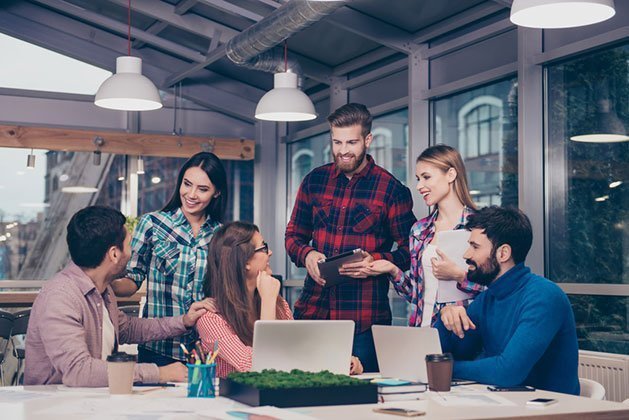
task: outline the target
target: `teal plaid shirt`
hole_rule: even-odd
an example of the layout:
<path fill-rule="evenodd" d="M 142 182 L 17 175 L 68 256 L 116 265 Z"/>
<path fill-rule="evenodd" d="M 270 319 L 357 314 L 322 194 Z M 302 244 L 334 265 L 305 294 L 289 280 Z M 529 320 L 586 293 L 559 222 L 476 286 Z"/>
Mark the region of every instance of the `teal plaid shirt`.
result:
<path fill-rule="evenodd" d="M 203 280 L 206 270 L 208 245 L 214 232 L 220 227 L 220 223 L 207 219 L 195 239 L 191 227 L 180 208 L 175 212 L 154 212 L 143 215 L 134 231 L 131 244 L 132 254 L 127 266 L 127 275 L 140 287 L 143 282 L 148 279 L 147 290 L 147 303 L 143 314 L 149 318 L 156 318 L 176 316 L 186 314 L 192 303 L 203 299 Z M 177 338 L 146 343 L 140 346 L 161 355 L 180 360 L 185 360 L 180 343 L 188 344 L 196 338 L 193 330 L 185 335 Z"/>

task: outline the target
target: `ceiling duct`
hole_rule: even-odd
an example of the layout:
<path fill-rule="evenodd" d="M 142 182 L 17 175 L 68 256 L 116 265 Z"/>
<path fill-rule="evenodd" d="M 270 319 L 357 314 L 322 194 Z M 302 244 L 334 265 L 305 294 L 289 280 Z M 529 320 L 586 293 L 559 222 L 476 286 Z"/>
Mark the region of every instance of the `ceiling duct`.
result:
<path fill-rule="evenodd" d="M 226 46 L 226 55 L 233 63 L 252 69 L 269 72 L 284 71 L 284 57 L 281 51 L 271 49 L 296 33 L 299 32 L 332 13 L 339 8 L 345 5 L 348 1 L 320 1 L 292 0 L 238 35 L 229 40 Z M 293 60 L 289 60 L 288 67 L 293 73 L 299 73 L 298 64 Z"/>

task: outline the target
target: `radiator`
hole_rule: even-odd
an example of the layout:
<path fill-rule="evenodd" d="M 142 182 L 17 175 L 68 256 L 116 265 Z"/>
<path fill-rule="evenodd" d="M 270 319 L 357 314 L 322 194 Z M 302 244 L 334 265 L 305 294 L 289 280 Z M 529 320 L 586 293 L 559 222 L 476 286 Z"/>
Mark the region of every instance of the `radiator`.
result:
<path fill-rule="evenodd" d="M 606 400 L 621 402 L 629 397 L 629 356 L 616 354 L 579 350 L 579 364 L 578 371 L 579 377 L 593 380 L 603 385 L 606 391 Z"/>

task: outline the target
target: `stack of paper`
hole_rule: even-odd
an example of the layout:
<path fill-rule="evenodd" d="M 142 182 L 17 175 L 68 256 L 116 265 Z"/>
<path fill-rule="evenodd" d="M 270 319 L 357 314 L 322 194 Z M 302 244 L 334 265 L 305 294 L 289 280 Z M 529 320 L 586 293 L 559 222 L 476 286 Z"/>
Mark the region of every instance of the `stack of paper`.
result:
<path fill-rule="evenodd" d="M 426 391 L 427 387 L 425 383 L 408 381 L 395 379 L 378 379 L 378 380 L 371 381 L 378 384 L 378 398 L 379 402 L 397 401 L 406 400 L 417 400 L 421 398 L 422 394 Z"/>

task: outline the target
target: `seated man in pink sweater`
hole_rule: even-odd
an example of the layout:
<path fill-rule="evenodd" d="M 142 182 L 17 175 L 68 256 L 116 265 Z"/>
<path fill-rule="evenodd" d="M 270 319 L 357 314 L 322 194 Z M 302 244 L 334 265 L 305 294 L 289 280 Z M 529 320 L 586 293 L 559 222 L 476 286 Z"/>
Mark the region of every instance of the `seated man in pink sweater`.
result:
<path fill-rule="evenodd" d="M 41 290 L 32 307 L 26 340 L 26 353 L 24 379 L 24 385 L 57 384 L 63 383 L 68 386 L 99 387 L 108 386 L 106 357 L 117 350 L 118 343 L 137 343 L 183 335 L 211 307 L 207 301 L 193 303 L 187 314 L 179 317 L 143 319 L 129 317 L 118 309 L 115 296 L 109 284 L 124 272 L 131 253 L 130 244 L 131 234 L 125 229 L 125 216 L 118 211 L 107 207 L 92 206 L 81 210 L 73 216 L 67 227 L 67 241 L 72 262 L 49 280 Z M 180 362 L 161 367 L 154 364 L 136 364 L 134 382 L 164 382 L 171 381 L 186 382 L 188 369 Z"/>

